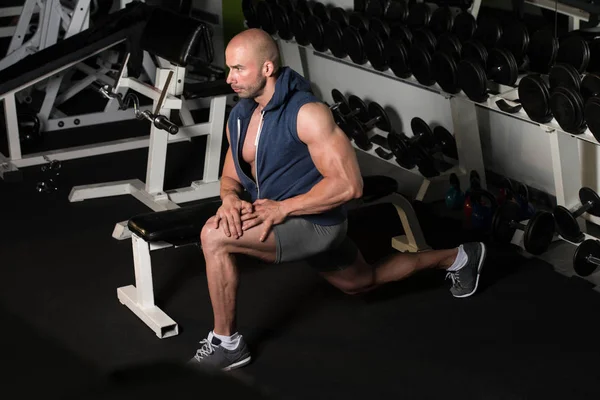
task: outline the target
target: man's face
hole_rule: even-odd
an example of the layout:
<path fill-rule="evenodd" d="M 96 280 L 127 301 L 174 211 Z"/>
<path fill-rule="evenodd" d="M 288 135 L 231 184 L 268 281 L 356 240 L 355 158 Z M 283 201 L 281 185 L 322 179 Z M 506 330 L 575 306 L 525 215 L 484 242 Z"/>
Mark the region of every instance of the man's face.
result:
<path fill-rule="evenodd" d="M 266 78 L 263 74 L 262 69 L 263 65 L 257 62 L 256 57 L 252 58 L 251 52 L 242 46 L 229 46 L 226 50 L 226 64 L 229 68 L 229 72 L 227 78 L 227 83 L 231 85 L 233 90 L 237 93 L 240 98 L 254 98 L 262 94 L 264 88 L 266 83 Z"/>

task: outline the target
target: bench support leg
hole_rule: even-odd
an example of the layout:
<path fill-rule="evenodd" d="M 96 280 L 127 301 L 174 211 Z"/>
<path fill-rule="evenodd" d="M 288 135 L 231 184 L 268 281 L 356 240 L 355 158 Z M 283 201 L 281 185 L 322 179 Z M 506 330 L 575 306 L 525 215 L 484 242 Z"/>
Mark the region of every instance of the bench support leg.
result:
<path fill-rule="evenodd" d="M 160 339 L 178 335 L 178 324 L 159 308 L 155 305 L 150 252 L 150 247 L 148 243 L 136 235 L 132 233 L 132 241 L 136 286 L 131 285 L 117 288 L 117 296 L 121 303 L 126 306 L 154 331 Z"/>

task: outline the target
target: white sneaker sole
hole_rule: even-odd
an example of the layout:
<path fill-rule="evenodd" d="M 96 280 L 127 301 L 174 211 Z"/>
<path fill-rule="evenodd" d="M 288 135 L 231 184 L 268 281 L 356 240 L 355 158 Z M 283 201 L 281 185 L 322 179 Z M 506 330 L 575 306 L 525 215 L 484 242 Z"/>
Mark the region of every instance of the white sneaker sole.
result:
<path fill-rule="evenodd" d="M 468 297 L 474 294 L 477 290 L 483 264 L 486 258 L 487 252 L 485 244 L 481 243 L 480 243 L 482 250 L 482 251 L 477 271 L 477 275 L 474 290 L 469 293 L 461 295 L 454 295 L 454 297 L 459 298 L 463 298 Z"/>
<path fill-rule="evenodd" d="M 248 356 L 248 357 L 242 360 L 230 365 L 227 367 L 223 368 L 223 371 L 229 371 L 238 368 L 240 368 L 248 364 L 251 360 L 251 356 Z"/>

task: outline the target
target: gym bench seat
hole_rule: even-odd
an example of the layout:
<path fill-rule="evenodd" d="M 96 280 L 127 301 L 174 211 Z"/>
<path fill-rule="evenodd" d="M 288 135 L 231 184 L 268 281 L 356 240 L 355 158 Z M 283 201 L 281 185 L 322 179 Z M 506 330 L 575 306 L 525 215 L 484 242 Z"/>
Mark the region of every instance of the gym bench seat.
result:
<path fill-rule="evenodd" d="M 193 205 L 165 211 L 151 212 L 135 216 L 128 221 L 128 227 L 131 232 L 135 275 L 135 284 L 117 288 L 117 296 L 121 303 L 125 305 L 153 330 L 160 339 L 178 335 L 178 324 L 155 304 L 151 262 L 151 251 L 171 247 L 179 247 L 187 245 L 200 245 L 200 233 L 206 221 L 215 214 L 221 203 L 220 198 L 212 198 Z M 415 213 L 409 201 L 397 192 L 397 182 L 392 178 L 379 175 L 363 177 L 363 195 L 356 204 L 351 204 L 349 212 L 362 206 L 390 202 L 396 206 L 404 231 L 404 235 L 392 239 L 392 246 L 401 251 L 420 251 L 428 249 Z"/>

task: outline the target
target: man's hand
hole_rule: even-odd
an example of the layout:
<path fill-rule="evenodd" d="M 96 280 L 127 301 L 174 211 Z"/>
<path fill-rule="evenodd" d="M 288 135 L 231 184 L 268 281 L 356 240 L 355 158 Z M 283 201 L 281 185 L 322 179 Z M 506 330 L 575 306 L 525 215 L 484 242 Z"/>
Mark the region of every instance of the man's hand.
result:
<path fill-rule="evenodd" d="M 277 201 L 262 199 L 258 199 L 253 204 L 254 208 L 254 212 L 242 215 L 242 219 L 243 223 L 242 230 L 247 230 L 261 224 L 261 222 L 264 226 L 260 239 L 261 242 L 265 241 L 272 227 L 285 221 L 287 215 L 284 211 L 281 203 Z"/>
<path fill-rule="evenodd" d="M 234 238 L 239 238 L 243 233 L 241 216 L 244 214 L 249 214 L 253 212 L 253 207 L 251 203 L 241 200 L 236 194 L 231 194 L 224 197 L 221 206 L 216 212 L 214 225 L 215 229 L 218 229 L 221 220 L 223 220 L 223 229 L 226 235 L 229 237 L 233 234 Z"/>

